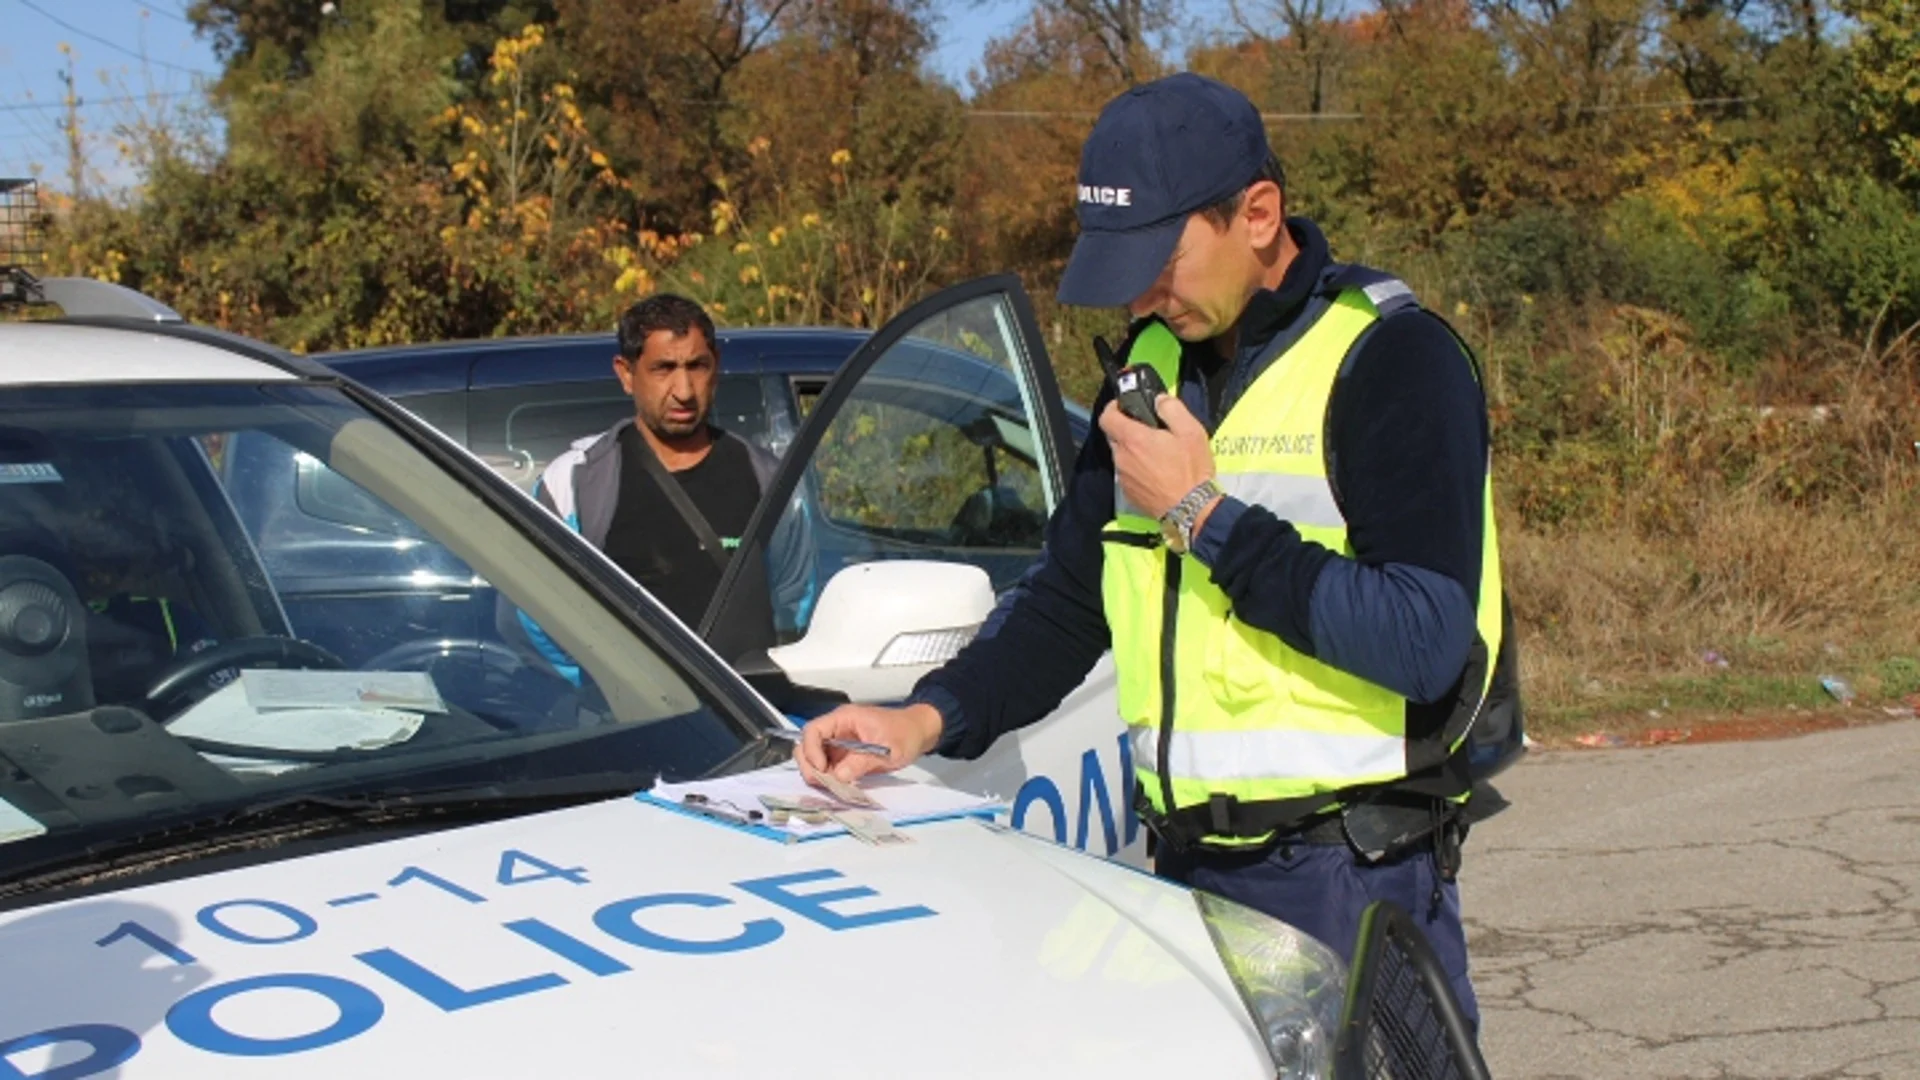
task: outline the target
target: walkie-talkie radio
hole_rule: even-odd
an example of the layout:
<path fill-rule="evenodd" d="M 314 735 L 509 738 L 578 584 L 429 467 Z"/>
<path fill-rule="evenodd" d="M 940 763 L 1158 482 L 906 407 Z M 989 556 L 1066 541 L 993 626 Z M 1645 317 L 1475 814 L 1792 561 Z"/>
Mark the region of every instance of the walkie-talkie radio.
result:
<path fill-rule="evenodd" d="M 1142 364 L 1120 367 L 1111 348 L 1102 337 L 1095 336 L 1093 342 L 1097 356 L 1105 372 L 1107 381 L 1122 412 L 1135 421 L 1157 428 L 1165 428 L 1154 404 L 1158 396 L 1168 391 L 1155 369 L 1148 365 Z"/>

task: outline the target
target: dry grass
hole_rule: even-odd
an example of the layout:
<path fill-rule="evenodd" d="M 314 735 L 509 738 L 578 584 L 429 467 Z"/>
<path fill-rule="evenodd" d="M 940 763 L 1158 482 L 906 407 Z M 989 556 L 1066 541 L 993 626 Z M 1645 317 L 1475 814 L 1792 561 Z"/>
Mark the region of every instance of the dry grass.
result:
<path fill-rule="evenodd" d="M 1868 704 L 1920 690 L 1920 382 L 1920 355 L 1908 342 L 1895 353 L 1824 342 L 1737 380 L 1710 363 L 1669 326 L 1638 311 L 1617 312 L 1586 339 L 1583 397 L 1597 405 L 1573 452 L 1551 442 L 1496 465 L 1510 480 L 1502 521 L 1507 582 L 1521 632 L 1524 690 L 1538 727 L 1561 730 L 1625 712 L 1803 706 L 1827 702 L 1819 676 L 1844 676 Z"/>
<path fill-rule="evenodd" d="M 1647 536 L 1625 528 L 1510 535 L 1504 538 L 1505 569 L 1521 635 L 1524 686 L 1531 712 L 1550 728 L 1591 715 L 1670 702 L 1686 705 L 1785 705 L 1818 699 L 1821 674 L 1848 676 L 1865 701 L 1911 692 L 1920 653 L 1920 502 L 1903 492 L 1862 510 L 1807 509 L 1738 494 L 1700 504 L 1690 536 Z M 1709 661 L 1709 651 L 1726 660 L 1725 668 Z"/>

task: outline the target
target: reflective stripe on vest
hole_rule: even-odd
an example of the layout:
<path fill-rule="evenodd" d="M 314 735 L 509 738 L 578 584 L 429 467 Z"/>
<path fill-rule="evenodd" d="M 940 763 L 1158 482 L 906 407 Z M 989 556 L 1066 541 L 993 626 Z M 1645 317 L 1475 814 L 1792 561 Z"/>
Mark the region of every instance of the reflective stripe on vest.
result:
<path fill-rule="evenodd" d="M 1204 565 L 1163 548 L 1158 524 L 1121 499 L 1103 548 L 1103 598 L 1114 644 L 1120 711 L 1129 731 L 1140 789 L 1157 812 L 1201 804 L 1217 793 L 1250 802 L 1309 798 L 1403 778 L 1408 774 L 1407 699 L 1392 691 L 1320 662 L 1238 619 Z M 1348 557 L 1353 553 L 1327 470 L 1323 433 L 1327 409 L 1343 362 L 1362 333 L 1379 317 L 1365 290 L 1342 291 L 1303 335 L 1263 371 L 1222 420 L 1211 439 L 1218 481 L 1226 493 L 1288 521 L 1307 539 Z M 1489 479 L 1485 487 L 1485 531 L 1477 626 L 1491 656 L 1499 650 L 1501 582 Z M 1178 386 L 1180 343 L 1157 322 L 1137 336 L 1127 361 L 1152 364 L 1168 387 Z M 1258 843 L 1244 838 L 1213 838 L 1226 843 Z M 1450 751 L 1465 738 L 1462 731 L 1451 740 Z"/>

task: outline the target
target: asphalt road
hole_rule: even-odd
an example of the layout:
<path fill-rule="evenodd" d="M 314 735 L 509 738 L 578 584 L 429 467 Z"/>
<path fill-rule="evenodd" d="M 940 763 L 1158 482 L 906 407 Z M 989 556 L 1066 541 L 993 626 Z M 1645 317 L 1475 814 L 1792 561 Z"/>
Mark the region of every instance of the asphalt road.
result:
<path fill-rule="evenodd" d="M 1905 721 L 1766 742 L 1535 754 L 1497 784 L 1516 806 L 1474 831 L 1462 883 L 1476 984 L 1484 1012 L 1483 1046 L 1495 1078 L 1920 1078 L 1920 721 Z"/>

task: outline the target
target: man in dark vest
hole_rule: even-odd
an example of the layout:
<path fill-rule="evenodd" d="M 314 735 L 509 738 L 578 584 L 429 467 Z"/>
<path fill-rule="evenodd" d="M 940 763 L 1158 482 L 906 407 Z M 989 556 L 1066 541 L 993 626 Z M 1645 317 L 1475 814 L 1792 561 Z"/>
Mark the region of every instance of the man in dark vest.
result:
<path fill-rule="evenodd" d="M 719 374 L 720 352 L 712 320 L 695 301 L 663 292 L 635 303 L 621 316 L 612 371 L 634 403 L 634 415 L 605 432 L 580 439 L 547 466 L 535 488 L 535 497 L 630 575 L 690 627 L 698 627 L 737 545 L 779 462 L 769 452 L 709 423 Z M 734 636 L 733 645 L 762 648 L 775 643 L 774 595 L 804 605 L 812 567 L 797 535 L 775 536 L 771 558 L 776 578 L 770 585 L 766 568 L 749 568 L 739 587 L 746 591 L 728 610 L 748 632 Z M 517 620 L 540 653 L 566 677 L 578 681 L 578 666 L 521 611 Z"/>

